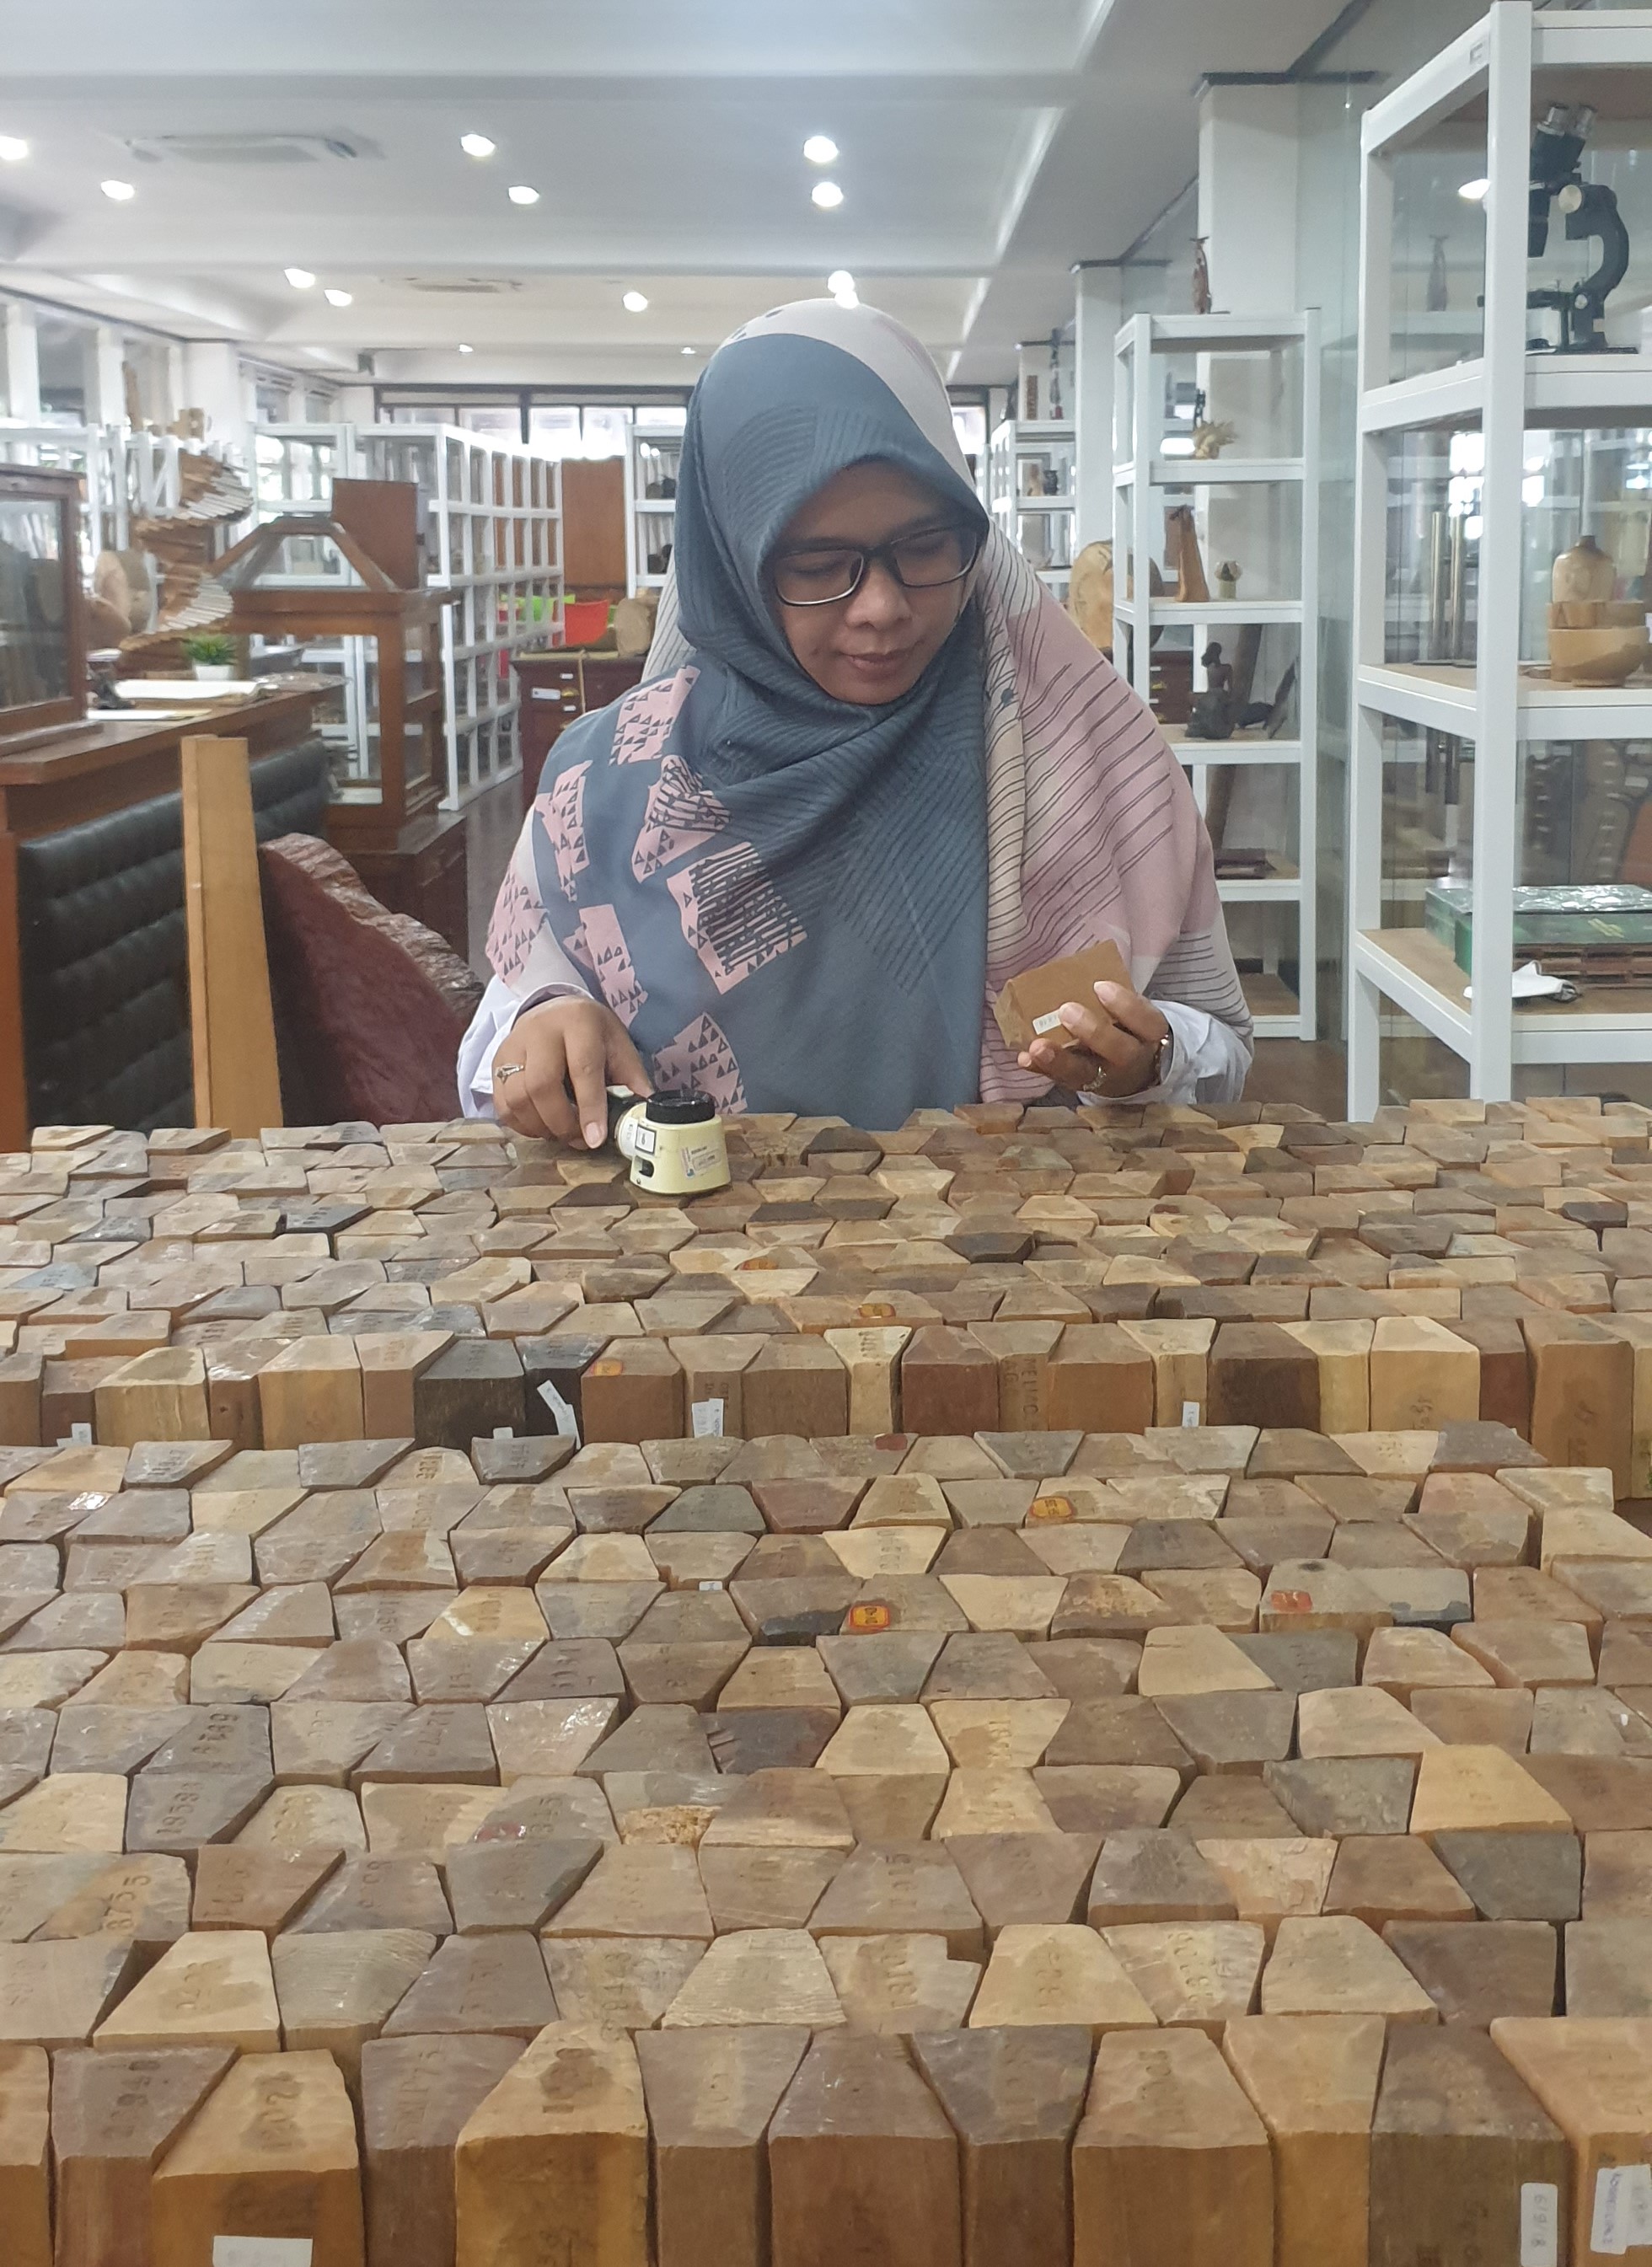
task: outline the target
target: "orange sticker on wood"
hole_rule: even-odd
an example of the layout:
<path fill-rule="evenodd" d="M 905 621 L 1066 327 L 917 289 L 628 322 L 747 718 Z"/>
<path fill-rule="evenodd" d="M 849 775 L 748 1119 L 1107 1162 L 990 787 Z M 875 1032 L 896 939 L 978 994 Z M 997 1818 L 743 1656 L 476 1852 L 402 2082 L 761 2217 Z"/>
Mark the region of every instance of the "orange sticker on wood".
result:
<path fill-rule="evenodd" d="M 1070 1521 L 1076 1517 L 1076 1508 L 1071 1498 L 1061 1493 L 1036 1497 L 1029 1508 L 1027 1516 L 1029 1521 L 1041 1522 L 1056 1522 Z"/>
<path fill-rule="evenodd" d="M 895 1314 L 894 1305 L 885 1302 L 863 1302 L 858 1305 L 855 1310 L 858 1320 L 868 1322 L 881 1322 L 893 1320 Z"/>
<path fill-rule="evenodd" d="M 590 1374 L 592 1377 L 604 1378 L 617 1376 L 622 1374 L 622 1363 L 617 1359 L 602 1359 L 592 1364 Z"/>
<path fill-rule="evenodd" d="M 889 1628 L 892 1617 L 889 1606 L 882 1603 L 865 1603 L 850 1606 L 847 1618 L 848 1631 L 855 1633 L 868 1633 L 883 1632 Z"/>
<path fill-rule="evenodd" d="M 1272 1610 L 1281 1612 L 1307 1612 L 1312 1610 L 1311 1593 L 1299 1589 L 1287 1590 L 1275 1590 L 1270 1594 L 1269 1603 Z"/>
<path fill-rule="evenodd" d="M 781 1261 L 773 1256 L 758 1256 L 742 1263 L 738 1272 L 741 1273 L 776 1269 L 782 1265 Z"/>

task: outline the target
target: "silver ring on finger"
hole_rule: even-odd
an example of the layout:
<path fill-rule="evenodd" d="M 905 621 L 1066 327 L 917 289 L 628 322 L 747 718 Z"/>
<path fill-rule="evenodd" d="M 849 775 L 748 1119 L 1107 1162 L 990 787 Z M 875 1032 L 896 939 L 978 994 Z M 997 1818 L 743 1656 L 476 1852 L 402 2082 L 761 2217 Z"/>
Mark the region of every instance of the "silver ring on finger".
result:
<path fill-rule="evenodd" d="M 518 1075 L 525 1069 L 525 1066 L 521 1063 L 510 1063 L 502 1064 L 495 1063 L 493 1075 L 496 1080 Z"/>

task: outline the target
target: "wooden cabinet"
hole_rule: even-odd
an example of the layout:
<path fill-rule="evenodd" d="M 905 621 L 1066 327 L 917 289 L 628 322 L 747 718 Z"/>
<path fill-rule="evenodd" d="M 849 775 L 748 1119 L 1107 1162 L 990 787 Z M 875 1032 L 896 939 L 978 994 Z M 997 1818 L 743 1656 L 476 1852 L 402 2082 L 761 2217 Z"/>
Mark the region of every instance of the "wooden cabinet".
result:
<path fill-rule="evenodd" d="M 641 681 L 644 665 L 642 658 L 622 658 L 616 654 L 569 649 L 518 655 L 513 661 L 519 682 L 523 808 L 527 809 L 537 793 L 540 776 L 552 745 L 569 723 L 589 711 L 608 705 Z"/>

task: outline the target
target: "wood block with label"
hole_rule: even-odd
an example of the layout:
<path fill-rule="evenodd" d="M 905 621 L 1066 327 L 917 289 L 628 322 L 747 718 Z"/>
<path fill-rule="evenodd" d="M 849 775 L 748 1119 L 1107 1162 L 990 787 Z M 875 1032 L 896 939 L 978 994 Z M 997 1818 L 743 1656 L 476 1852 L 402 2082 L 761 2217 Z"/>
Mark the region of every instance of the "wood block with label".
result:
<path fill-rule="evenodd" d="M 8 2267 L 52 2267 L 52 2218 L 48 2159 L 50 2066 L 45 2048 L 33 2044 L 0 2045 L 0 2233 L 4 2235 Z"/>
<path fill-rule="evenodd" d="M 1652 2226 L 1648 2226 L 1645 2168 L 1652 2159 L 1652 2020 L 1569 2017 L 1557 2019 L 1500 2017 L 1490 2024 L 1491 2043 L 1506 2057 L 1566 2138 L 1571 2154 L 1570 2257 L 1574 2267 L 1593 2267 L 1606 2258 L 1652 2259 Z"/>
<path fill-rule="evenodd" d="M 963 2267 L 959 2148 L 944 2113 L 895 2038 L 839 2029 L 823 2034 L 811 2045 L 770 2124 L 768 2151 L 772 2205 L 772 2267 Z"/>
<path fill-rule="evenodd" d="M 877 1438 L 901 1429 L 900 1360 L 913 1333 L 906 1327 L 870 1327 L 826 1331 L 825 1339 L 845 1367 L 848 1378 L 848 1433 Z"/>
<path fill-rule="evenodd" d="M 1583 1317 L 1547 1310 L 1522 1316 L 1531 1382 L 1531 1442 L 1554 1466 L 1604 1466 L 1611 1469 L 1616 1496 L 1629 1494 L 1634 1431 L 1634 1353 L 1627 1342 Z"/>
<path fill-rule="evenodd" d="M 163 1347 L 141 1354 L 117 1369 L 94 1387 L 95 1421 L 99 1442 L 128 1445 L 137 1442 L 203 1440 L 209 1434 L 205 1358 L 198 1349 Z"/>
<path fill-rule="evenodd" d="M 1443 2261 L 1531 2256 L 1536 2227 L 1553 2231 L 1552 2259 L 1558 2256 L 1568 2191 L 1568 2148 L 1560 2130 L 1487 2036 L 1467 2025 L 1397 2028 L 1391 2036 L 1370 2138 L 1370 2260 L 1373 2267 L 1403 2267 L 1431 2254 Z"/>
<path fill-rule="evenodd" d="M 152 2177 L 157 2165 L 231 2066 L 233 2055 L 227 2048 L 202 2047 L 124 2051 L 78 2051 L 58 2054 L 53 2070 L 52 2125 L 58 2267 L 159 2267 L 152 2240 Z"/>
<path fill-rule="evenodd" d="M 615 1340 L 584 1373 L 582 1396 L 584 1436 L 588 1442 L 639 1442 L 644 1440 L 677 1437 L 686 1430 L 686 1412 L 682 1368 L 665 1341 L 642 1338 Z"/>
<path fill-rule="evenodd" d="M 312 2267 L 363 2267 L 364 2256 L 362 2191 L 354 2113 L 337 2065 L 324 2051 L 246 2054 L 234 2065 L 158 2166 L 151 2186 L 155 2260 L 170 2267 L 214 2267 L 214 2239 L 224 2236 L 309 2239 Z"/>
<path fill-rule="evenodd" d="M 330 1334 L 296 1339 L 260 1369 L 258 1384 L 262 1437 L 266 1449 L 296 1448 L 305 1442 L 359 1439 L 364 1434 L 364 1415 L 361 1367 L 352 1339 Z"/>
<path fill-rule="evenodd" d="M 1070 2146 L 1089 2081 L 1092 2041 L 1082 2026 L 922 2034 L 914 2041 L 914 2058 L 958 2134 L 961 2154 L 963 2243 L 962 2267 L 1039 2267 L 1070 2256 Z"/>
<path fill-rule="evenodd" d="M 1277 2267 L 1366 2267 L 1371 2124 L 1384 2053 L 1385 2029 L 1380 2016 L 1240 2016 L 1228 2024 L 1222 2044 L 1227 2059 L 1268 2131 L 1274 2169 Z"/>
<path fill-rule="evenodd" d="M 1212 2041 L 1195 2030 L 1155 2034 L 1111 2033 L 1100 2042 L 1086 2108 L 1073 2145 L 1074 2267 L 1274 2267 L 1274 2181 L 1267 2132 Z"/>
<path fill-rule="evenodd" d="M 1396 1431 L 1436 1427 L 1448 1421 L 1476 1421 L 1480 1408 L 1479 1351 L 1440 1323 L 1425 1317 L 1384 1317 L 1377 1320 L 1369 1364 L 1371 1429 Z"/>
<path fill-rule="evenodd" d="M 566 2021 L 551 2023 L 472 2113 L 459 2133 L 456 2153 L 457 2267 L 531 2267 L 547 2257 L 547 2238 L 554 2234 L 550 2255 L 596 2267 L 649 2267 L 649 2134 L 637 2053 L 628 2037 Z"/>
<path fill-rule="evenodd" d="M 1154 1423 L 1156 1392 L 1154 1355 L 1115 1323 L 1068 1325 L 1046 1368 L 1047 1425 L 1053 1429 L 1113 1434 L 1141 1434 Z"/>
<path fill-rule="evenodd" d="M 768 1340 L 760 1334 L 727 1332 L 694 1337 L 670 1335 L 664 1342 L 682 1369 L 685 1412 L 694 1430 L 694 1411 L 708 1404 L 721 1405 L 720 1433 L 731 1439 L 744 1437 L 747 1432 L 744 1405 L 744 1376 Z"/>
<path fill-rule="evenodd" d="M 1077 953 L 1060 957 L 1012 977 L 993 998 L 993 1012 L 1005 1045 L 1013 1053 L 1024 1053 L 1037 1038 L 1061 1047 L 1063 1031 L 1059 1012 L 1066 1003 L 1091 1004 L 1096 984 L 1102 981 L 1131 986 L 1131 973 L 1114 940 L 1104 937 Z"/>
<path fill-rule="evenodd" d="M 1120 1327 L 1147 1351 L 1153 1361 L 1155 1386 L 1155 1423 L 1161 1427 L 1178 1427 L 1184 1422 L 1184 1412 L 1191 1404 L 1201 1420 L 1208 1395 L 1208 1360 L 1216 1325 L 1210 1319 L 1164 1320 L 1123 1321 Z"/>
<path fill-rule="evenodd" d="M 198 1932 L 181 1937 L 105 2019 L 95 2036 L 99 2047 L 125 2051 L 182 2045 L 231 2046 L 247 2055 L 275 2051 L 281 2044 L 281 2029 L 268 1943 L 257 1930 Z"/>
<path fill-rule="evenodd" d="M 466 2119 L 512 2067 L 523 2051 L 519 2040 L 488 2036 L 444 2036 L 369 2041 L 363 2049 L 361 2073 L 362 2128 L 365 2153 L 367 2267 L 452 2267 L 455 2241 L 453 2150 Z"/>
<path fill-rule="evenodd" d="M 1209 1356 L 1209 1402 L 1207 1422 L 1214 1426 L 1289 1427 L 1317 1432 L 1320 1427 L 1318 1360 L 1313 1352 L 1289 1336 L 1278 1323 L 1223 1323 L 1218 1330 Z"/>
<path fill-rule="evenodd" d="M 768 2256 L 768 2182 L 766 2140 L 768 2125 L 810 2043 L 806 2028 L 775 2026 L 639 2033 L 636 2043 L 653 2144 L 655 2237 L 660 2267 L 762 2267 Z"/>
<path fill-rule="evenodd" d="M 1157 2018 L 1115 1953 L 1090 1927 L 1073 1925 L 1010 1925 L 1001 1929 L 968 2018 L 971 2029 L 1046 2026 L 1061 2019 L 1081 2024 L 1095 2036 L 1112 2029 L 1153 2027 Z"/>

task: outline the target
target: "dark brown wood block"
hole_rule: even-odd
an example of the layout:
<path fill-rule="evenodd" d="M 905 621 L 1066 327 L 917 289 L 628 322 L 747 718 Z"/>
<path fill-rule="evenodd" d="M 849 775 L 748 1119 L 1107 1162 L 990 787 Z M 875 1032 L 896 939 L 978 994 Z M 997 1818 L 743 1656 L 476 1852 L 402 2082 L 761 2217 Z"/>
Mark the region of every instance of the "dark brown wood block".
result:
<path fill-rule="evenodd" d="M 1207 1420 L 1213 1426 L 1241 1425 L 1318 1429 L 1319 1422 L 1318 1363 L 1313 1353 L 1293 1339 L 1276 1323 L 1223 1323 L 1218 1329 L 1208 1360 L 1210 1402 Z"/>
<path fill-rule="evenodd" d="M 806 1439 L 840 1435 L 848 1430 L 849 1374 L 837 1353 L 819 1338 L 797 1333 L 770 1337 L 741 1376 L 743 1428 L 750 1439 L 785 1434 Z"/>
<path fill-rule="evenodd" d="M 1140 1433 L 1154 1424 L 1155 1372 L 1152 1356 L 1114 1322 L 1068 1325 L 1046 1368 L 1046 1423 L 1051 1429 L 1106 1433 Z"/>
<path fill-rule="evenodd" d="M 520 1432 L 525 1426 L 523 1368 L 513 1341 L 461 1338 L 415 1378 L 413 1393 L 415 1431 L 421 1444 L 465 1449 L 473 1439 L 501 1427 Z"/>
<path fill-rule="evenodd" d="M 1383 1936 L 1434 2001 L 1443 2022 L 1484 2029 L 1500 2016 L 1549 2016 L 1557 2005 L 1559 1934 L 1548 1923 L 1529 1921 L 1462 1923 L 1396 1919 L 1384 1925 Z"/>
<path fill-rule="evenodd" d="M 455 2236 L 453 2160 L 459 2134 L 468 2117 L 515 2063 L 523 2051 L 522 2040 L 500 2036 L 446 2036 L 368 2040 L 362 2048 L 361 2110 L 365 2154 L 366 2256 L 369 2267 L 453 2267 Z"/>
<path fill-rule="evenodd" d="M 963 2267 L 1041 2267 L 1069 2256 L 1071 2218 L 1069 2152 L 1090 2074 L 1091 2037 L 1086 2026 L 935 2031 L 914 2037 L 914 2057 L 959 2137 L 962 2167 Z"/>
<path fill-rule="evenodd" d="M 683 1369 L 663 1340 L 641 1338 L 614 1339 L 583 1374 L 584 1436 L 591 1442 L 636 1442 L 679 1436 L 686 1429 Z"/>
<path fill-rule="evenodd" d="M 1370 2267 L 1417 2267 L 1421 2261 L 1517 2260 L 1525 2254 L 1521 2234 L 1533 2208 L 1522 2193 L 1529 2185 L 1553 2189 L 1551 2227 L 1567 2226 L 1569 2168 L 1567 2140 L 1487 2036 L 1472 2027 L 1392 2025 L 1371 2133 Z"/>
<path fill-rule="evenodd" d="M 901 1405 L 905 1427 L 910 1434 L 966 1434 L 998 1429 L 999 1415 L 997 1366 L 990 1354 L 966 1330 L 930 1324 L 915 1331 L 901 1359 Z"/>
<path fill-rule="evenodd" d="M 894 2037 L 829 2029 L 818 2036 L 772 2121 L 768 2151 L 772 2200 L 772 2267 L 963 2267 L 960 2175 L 957 2139 L 940 2106 Z"/>

